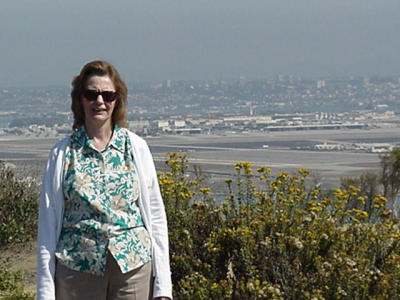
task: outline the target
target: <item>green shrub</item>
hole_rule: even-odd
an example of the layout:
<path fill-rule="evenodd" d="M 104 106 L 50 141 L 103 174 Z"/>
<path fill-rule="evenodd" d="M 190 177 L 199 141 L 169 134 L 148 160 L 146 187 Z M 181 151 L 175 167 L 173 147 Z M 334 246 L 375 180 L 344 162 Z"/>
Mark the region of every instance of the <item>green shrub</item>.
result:
<path fill-rule="evenodd" d="M 167 162 L 169 171 L 159 174 L 160 187 L 164 200 L 168 217 L 174 297 L 178 299 L 383 299 L 399 299 L 400 291 L 400 230 L 398 221 L 386 207 L 386 198 L 379 195 L 372 196 L 361 193 L 359 188 L 349 184 L 330 193 L 323 192 L 317 187 L 307 188 L 306 182 L 309 171 L 300 168 L 296 174 L 280 173 L 273 177 L 269 168 L 263 167 L 253 171 L 249 162 L 235 164 L 236 177 L 227 181 L 226 202 L 216 203 L 208 187 L 202 186 L 201 178 L 188 176 L 188 163 L 185 155 L 171 153 Z M 37 188 L 15 178 L 13 172 L 0 163 L 0 245 L 29 240 L 36 234 L 37 218 Z M 23 276 L 0 267 L 0 299 L 33 299 L 32 295 L 25 292 L 20 282 Z"/>
<path fill-rule="evenodd" d="M 0 161 L 0 246 L 12 243 L 23 242 L 30 240 L 36 236 L 37 228 L 37 222 L 38 216 L 37 212 L 38 206 L 38 197 L 37 188 L 33 182 L 25 182 L 17 178 L 16 177 L 13 171 Z"/>
<path fill-rule="evenodd" d="M 210 196 L 210 189 L 199 185 L 198 181 L 187 176 L 188 163 L 185 155 L 171 153 L 167 162 L 169 170 L 158 175 L 168 217 L 174 295 L 176 299 L 398 299 L 400 294 L 400 231 L 398 222 L 386 207 L 386 198 L 376 194 L 366 212 L 366 197 L 361 195 L 359 189 L 351 185 L 346 188 L 334 190 L 328 198 L 318 187 L 307 188 L 306 181 L 309 171 L 300 168 L 294 176 L 282 172 L 273 178 L 268 167 L 259 168 L 254 175 L 250 163 L 236 163 L 235 168 L 237 174 L 234 180 L 227 180 L 227 196 L 225 202 L 218 204 Z"/>
<path fill-rule="evenodd" d="M 20 271 L 14 272 L 4 268 L 0 268 L 0 299 L 9 300 L 34 300 L 34 293 L 27 292 L 21 282 L 24 274 Z"/>

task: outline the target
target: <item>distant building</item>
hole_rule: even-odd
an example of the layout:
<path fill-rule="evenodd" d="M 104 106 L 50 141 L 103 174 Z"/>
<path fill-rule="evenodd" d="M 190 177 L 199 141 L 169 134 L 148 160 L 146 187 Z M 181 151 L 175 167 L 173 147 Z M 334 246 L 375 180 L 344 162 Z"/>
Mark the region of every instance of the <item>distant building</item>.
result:
<path fill-rule="evenodd" d="M 325 80 L 317 80 L 317 89 L 321 89 L 321 88 L 325 87 Z"/>
<path fill-rule="evenodd" d="M 128 124 L 129 128 L 134 131 L 141 130 L 145 128 L 151 127 L 150 126 L 150 122 L 147 120 L 135 120 L 133 121 L 129 121 Z"/>
<path fill-rule="evenodd" d="M 174 127 L 177 128 L 181 128 L 186 126 L 186 122 L 183 120 L 175 120 L 174 123 Z"/>
<path fill-rule="evenodd" d="M 200 134 L 202 133 L 202 129 L 200 128 L 178 128 L 180 129 L 176 129 L 172 130 L 173 133 L 178 134 L 184 134 L 182 135 L 191 134 Z"/>

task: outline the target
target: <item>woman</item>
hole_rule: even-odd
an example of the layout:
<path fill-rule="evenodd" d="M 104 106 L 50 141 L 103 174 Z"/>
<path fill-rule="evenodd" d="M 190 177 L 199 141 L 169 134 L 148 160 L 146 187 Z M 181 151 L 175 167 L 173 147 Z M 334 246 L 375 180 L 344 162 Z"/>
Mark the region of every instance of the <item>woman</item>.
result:
<path fill-rule="evenodd" d="M 44 175 L 39 210 L 38 257 L 38 267 L 37 300 L 60 299 L 172 299 L 171 280 L 169 263 L 167 221 L 152 157 L 145 141 L 133 133 L 126 129 L 127 89 L 116 69 L 105 61 L 94 61 L 85 65 L 79 75 L 72 80 L 71 106 L 74 117 L 73 132 L 71 136 L 57 143 L 51 151 Z"/>

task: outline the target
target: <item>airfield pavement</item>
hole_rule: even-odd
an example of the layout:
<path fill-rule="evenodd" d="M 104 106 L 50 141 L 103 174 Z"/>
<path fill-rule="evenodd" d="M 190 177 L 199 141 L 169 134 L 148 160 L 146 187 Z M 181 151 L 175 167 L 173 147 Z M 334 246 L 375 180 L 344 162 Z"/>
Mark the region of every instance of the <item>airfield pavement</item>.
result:
<path fill-rule="evenodd" d="M 383 128 L 367 130 L 328 130 L 310 131 L 266 132 L 227 133 L 218 135 L 214 134 L 188 135 L 167 135 L 145 138 L 149 144 L 156 162 L 157 170 L 164 171 L 166 152 L 186 152 L 189 158 L 189 162 L 200 166 L 203 171 L 214 179 L 228 177 L 234 173 L 234 162 L 247 161 L 252 163 L 254 167 L 265 166 L 271 167 L 274 173 L 282 171 L 293 173 L 299 168 L 306 168 L 312 171 L 314 180 L 328 187 L 338 185 L 341 177 L 358 176 L 367 171 L 376 172 L 379 168 L 379 154 L 371 153 L 360 153 L 340 151 L 322 151 L 300 150 L 294 148 L 299 147 L 301 148 L 312 144 L 333 143 L 400 143 L 400 128 Z M 44 168 L 49 151 L 59 138 L 43 138 L 16 136 L 0 136 L 0 160 L 12 163 L 18 168 L 29 166 L 33 176 L 39 176 Z"/>

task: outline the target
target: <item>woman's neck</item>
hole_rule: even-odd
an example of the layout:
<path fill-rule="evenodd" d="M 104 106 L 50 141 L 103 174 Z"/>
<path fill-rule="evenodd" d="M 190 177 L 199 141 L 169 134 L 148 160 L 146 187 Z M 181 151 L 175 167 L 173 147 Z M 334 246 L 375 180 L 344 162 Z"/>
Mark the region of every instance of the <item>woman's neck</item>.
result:
<path fill-rule="evenodd" d="M 113 125 L 109 122 L 105 123 L 100 126 L 88 123 L 85 124 L 85 129 L 88 136 L 92 141 L 93 146 L 95 146 L 97 150 L 102 151 L 108 144 L 112 136 L 113 132 Z"/>

